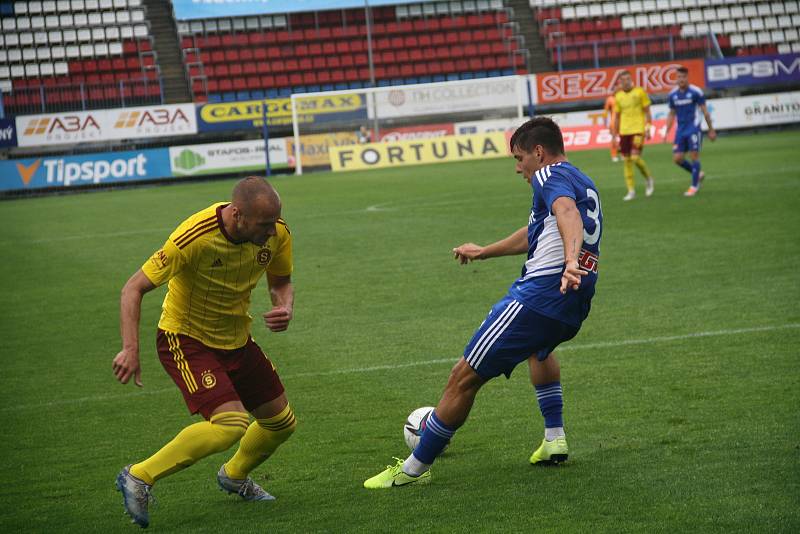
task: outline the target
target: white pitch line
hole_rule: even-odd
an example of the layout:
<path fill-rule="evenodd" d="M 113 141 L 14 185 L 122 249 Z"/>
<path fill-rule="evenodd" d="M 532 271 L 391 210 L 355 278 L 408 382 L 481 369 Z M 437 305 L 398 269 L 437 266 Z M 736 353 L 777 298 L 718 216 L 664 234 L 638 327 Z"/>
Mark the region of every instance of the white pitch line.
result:
<path fill-rule="evenodd" d="M 789 324 L 698 332 L 686 334 L 614 341 L 578 344 L 569 344 L 559 348 L 558 352 L 603 348 L 610 348 L 637 345 L 645 345 L 666 342 L 711 337 L 717 337 L 800 328 L 800 323 L 787 323 Z M 171 392 L 177 393 L 175 387 L 156 389 L 125 393 L 94 396 L 50 402 L 35 403 L 24 405 L 7 406 L 0 408 L 0 412 L 6 412 L 19 410 L 44 408 L 93 402 L 111 401 L 145 395 L 153 395 Z M 455 364 L 460 357 L 454 355 L 453 357 L 375 366 L 324 371 L 289 374 L 282 377 L 283 380 L 298 378 L 364 373 L 446 363 Z"/>

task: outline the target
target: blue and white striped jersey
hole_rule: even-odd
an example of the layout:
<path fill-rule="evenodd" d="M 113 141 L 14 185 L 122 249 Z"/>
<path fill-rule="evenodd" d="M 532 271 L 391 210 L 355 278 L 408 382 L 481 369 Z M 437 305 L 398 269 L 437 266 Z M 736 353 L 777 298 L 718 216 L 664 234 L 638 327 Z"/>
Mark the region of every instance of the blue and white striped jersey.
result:
<path fill-rule="evenodd" d="M 533 202 L 528 224 L 528 255 L 520 276 L 510 288 L 510 294 L 519 301 L 545 316 L 577 326 L 587 317 L 597 278 L 597 266 L 599 259 L 599 248 L 602 232 L 602 214 L 599 195 L 592 180 L 569 162 L 559 162 L 545 167 L 535 173 L 531 181 L 533 192 Z M 558 197 L 568 197 L 574 200 L 582 218 L 584 230 L 584 237 L 579 263 L 589 274 L 583 277 L 579 291 L 569 290 L 565 296 L 560 293 L 561 276 L 565 266 L 565 259 L 563 243 L 555 217 L 552 213 L 552 205 Z"/>
<path fill-rule="evenodd" d="M 702 114 L 699 106 L 705 103 L 705 98 L 702 90 L 698 87 L 690 84 L 684 92 L 680 87 L 676 87 L 669 93 L 668 100 L 669 108 L 674 111 L 677 120 L 676 139 L 699 132 L 701 129 Z"/>

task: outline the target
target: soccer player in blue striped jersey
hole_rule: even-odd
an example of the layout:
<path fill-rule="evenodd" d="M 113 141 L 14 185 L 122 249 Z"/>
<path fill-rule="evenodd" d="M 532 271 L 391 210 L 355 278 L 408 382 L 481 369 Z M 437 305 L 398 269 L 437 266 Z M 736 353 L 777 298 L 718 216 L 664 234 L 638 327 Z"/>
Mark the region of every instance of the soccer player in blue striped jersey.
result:
<path fill-rule="evenodd" d="M 677 118 L 677 127 L 675 133 L 673 148 L 673 161 L 691 174 L 691 185 L 683 196 L 691 197 L 696 195 L 704 177 L 699 158 L 699 154 L 702 145 L 701 112 L 705 118 L 708 128 L 708 136 L 713 142 L 716 138 L 716 133 L 712 125 L 711 118 L 706 106 L 703 91 L 696 86 L 689 84 L 688 77 L 688 69 L 680 66 L 677 70 L 677 86 L 669 94 L 668 98 L 669 112 L 667 120 L 667 134 Z M 688 151 L 692 163 L 686 161 L 685 155 Z"/>
<path fill-rule="evenodd" d="M 563 398 L 560 380 L 560 365 L 553 352 L 558 345 L 573 338 L 588 315 L 596 284 L 603 219 L 599 195 L 593 181 L 567 160 L 560 128 L 549 118 L 537 117 L 519 127 L 509 141 L 517 170 L 533 188 L 533 201 L 527 224 L 504 239 L 485 246 L 467 243 L 453 249 L 454 257 L 462 263 L 502 256 L 528 253 L 521 275 L 510 287 L 507 295 L 496 304 L 466 346 L 463 356 L 453 368 L 441 399 L 428 420 L 419 443 L 411 455 L 364 482 L 365 487 L 371 489 L 386 488 L 430 480 L 430 467 L 459 427 L 465 423 L 479 389 L 488 381 L 502 374 L 508 377 L 519 363 L 527 361 L 545 426 L 544 439 L 529 459 L 531 464 L 564 462 L 569 456 L 563 421 Z"/>

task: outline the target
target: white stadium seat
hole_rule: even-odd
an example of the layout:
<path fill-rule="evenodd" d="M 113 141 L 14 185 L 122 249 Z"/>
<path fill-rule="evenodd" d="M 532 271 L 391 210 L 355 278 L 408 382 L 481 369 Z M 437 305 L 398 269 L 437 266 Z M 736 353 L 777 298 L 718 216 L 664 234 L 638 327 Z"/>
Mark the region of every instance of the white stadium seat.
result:
<path fill-rule="evenodd" d="M 730 33 L 735 33 L 737 30 L 736 21 L 730 20 L 726 20 L 723 24 L 723 33 L 729 34 Z"/>
<path fill-rule="evenodd" d="M 664 26 L 665 25 L 672 25 L 676 24 L 676 16 L 675 12 L 669 11 L 664 13 L 662 18 Z"/>
<path fill-rule="evenodd" d="M 91 42 L 91 30 L 87 29 L 88 28 L 78 29 L 77 34 L 78 42 L 82 43 Z"/>
<path fill-rule="evenodd" d="M 751 32 L 750 33 L 746 33 L 744 34 L 744 38 L 745 46 L 754 46 L 758 44 L 758 40 L 756 34 Z"/>
<path fill-rule="evenodd" d="M 62 30 L 63 40 L 64 43 L 77 43 L 77 34 L 76 30 L 72 29 L 68 29 L 63 31 Z"/>
<path fill-rule="evenodd" d="M 68 64 L 65 62 L 57 62 L 55 63 L 54 64 L 54 70 L 56 74 L 57 75 L 64 75 L 68 74 Z"/>
<path fill-rule="evenodd" d="M 27 63 L 29 64 L 25 64 L 25 73 L 26 77 L 38 77 L 39 75 L 39 68 L 38 64 L 34 63 Z"/>
<path fill-rule="evenodd" d="M 19 33 L 20 45 L 23 46 L 27 46 L 32 45 L 34 41 L 33 36 L 33 34 L 29 32 Z"/>
<path fill-rule="evenodd" d="M 779 54 L 784 54 L 791 53 L 792 51 L 792 45 L 789 43 L 782 43 L 778 45 L 777 50 Z"/>
<path fill-rule="evenodd" d="M 71 45 L 66 47 L 66 51 L 65 51 L 67 59 L 72 59 L 79 58 L 80 56 L 80 50 L 79 46 L 75 45 Z"/>
<path fill-rule="evenodd" d="M 54 67 L 52 63 L 46 62 L 48 63 L 41 63 L 40 66 L 40 75 L 43 76 L 52 76 L 54 73 Z"/>
<path fill-rule="evenodd" d="M 750 20 L 748 19 L 741 19 L 737 21 L 737 30 L 740 32 L 745 32 L 750 30 L 751 29 Z"/>
<path fill-rule="evenodd" d="M 25 70 L 23 66 L 21 65 L 12 65 L 11 68 L 11 77 L 14 78 L 24 78 L 25 76 Z"/>
<path fill-rule="evenodd" d="M 123 39 L 132 39 L 134 36 L 134 31 L 132 26 L 127 25 L 125 26 L 120 27 L 120 37 Z"/>
<path fill-rule="evenodd" d="M 658 13 L 652 13 L 648 15 L 648 25 L 652 27 L 656 27 L 664 25 L 662 14 Z"/>
<path fill-rule="evenodd" d="M 687 11 L 678 11 L 676 14 L 676 22 L 679 24 L 684 24 L 689 23 L 690 20 L 689 15 Z"/>
<path fill-rule="evenodd" d="M 120 40 L 120 31 L 119 27 L 115 26 L 105 28 L 106 39 L 110 41 Z"/>
<path fill-rule="evenodd" d="M 88 15 L 88 25 L 91 26 L 101 25 L 102 23 L 102 15 L 98 12 L 90 12 Z"/>
<path fill-rule="evenodd" d="M 17 17 L 16 20 L 16 28 L 19 30 L 27 30 L 31 29 L 31 22 L 30 18 L 26 17 Z"/>
<path fill-rule="evenodd" d="M 785 38 L 783 30 L 772 30 L 771 35 L 771 39 L 773 43 L 781 43 L 785 42 Z"/>
<path fill-rule="evenodd" d="M 91 44 L 84 44 L 80 45 L 80 54 L 82 58 L 90 58 L 94 56 L 94 46 Z"/>
<path fill-rule="evenodd" d="M 73 18 L 74 20 L 74 26 L 80 28 L 88 25 L 88 17 L 86 13 L 76 13 Z"/>
<path fill-rule="evenodd" d="M 91 33 L 93 42 L 94 41 L 103 41 L 106 39 L 105 32 L 105 28 L 101 27 L 94 27 L 96 28 L 92 28 Z"/>
<path fill-rule="evenodd" d="M 112 11 L 102 12 L 102 21 L 103 25 L 111 25 L 116 24 L 116 17 L 114 12 Z"/>
<path fill-rule="evenodd" d="M 71 0 L 71 10 L 74 11 L 82 11 L 85 9 L 85 5 L 84 0 Z"/>
<path fill-rule="evenodd" d="M 122 55 L 123 51 L 123 48 L 122 43 L 118 42 L 112 42 L 108 44 L 109 48 L 109 54 L 112 55 Z"/>
<path fill-rule="evenodd" d="M 104 43 L 96 43 L 94 46 L 94 54 L 97 56 L 107 56 L 109 53 L 109 48 L 107 43 L 103 42 Z"/>
<path fill-rule="evenodd" d="M 44 45 L 48 44 L 48 35 L 47 33 L 43 31 L 38 31 L 40 32 L 34 32 L 33 36 L 34 38 L 34 43 L 38 45 Z"/>
<path fill-rule="evenodd" d="M 747 17 L 756 17 L 758 14 L 757 10 L 755 6 L 755 5 L 750 4 L 746 4 L 744 7 L 744 15 Z"/>
<path fill-rule="evenodd" d="M 46 1 L 42 2 L 42 9 L 44 13 L 55 13 L 56 9 L 56 2 L 52 0 L 48 1 Z"/>
<path fill-rule="evenodd" d="M 771 13 L 776 15 L 779 14 L 783 14 L 787 11 L 785 11 L 785 6 L 783 2 L 773 2 L 771 5 Z"/>
<path fill-rule="evenodd" d="M 65 47 L 61 46 L 53 46 L 51 50 L 52 59 L 57 60 L 64 59 L 66 56 L 66 51 Z"/>
<path fill-rule="evenodd" d="M 742 35 L 737 33 L 738 34 L 734 34 L 730 35 L 730 40 L 731 46 L 736 48 L 740 47 L 744 45 L 744 41 Z"/>

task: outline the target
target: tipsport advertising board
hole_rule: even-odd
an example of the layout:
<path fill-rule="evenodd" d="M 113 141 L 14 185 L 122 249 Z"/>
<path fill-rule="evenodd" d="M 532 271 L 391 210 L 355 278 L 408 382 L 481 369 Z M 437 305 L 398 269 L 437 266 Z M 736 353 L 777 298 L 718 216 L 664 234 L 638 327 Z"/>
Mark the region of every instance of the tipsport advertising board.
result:
<path fill-rule="evenodd" d="M 88 154 L 76 156 L 48 157 L 0 161 L 0 190 L 5 191 L 51 188 L 67 188 L 81 185 L 118 183 L 171 177 L 168 149 L 151 149 L 149 150 Z"/>
<path fill-rule="evenodd" d="M 281 98 L 200 105 L 197 109 L 197 121 L 200 132 L 250 129 L 263 127 L 264 109 L 266 107 L 268 126 L 288 126 L 292 124 L 292 104 L 290 98 Z M 365 120 L 367 116 L 367 107 L 364 95 L 354 93 L 350 94 L 324 95 L 305 98 L 299 98 L 295 100 L 298 110 L 298 120 L 300 124 L 322 124 L 333 121 Z"/>

